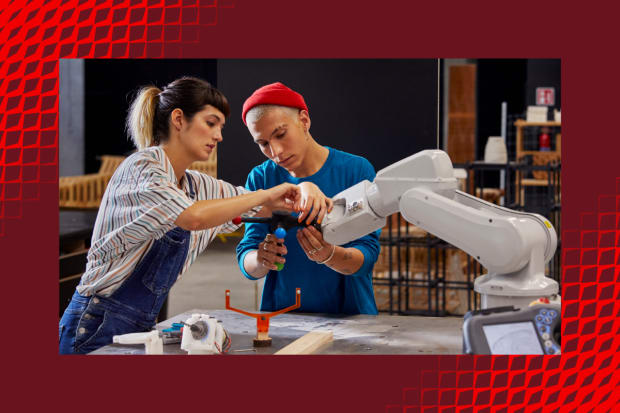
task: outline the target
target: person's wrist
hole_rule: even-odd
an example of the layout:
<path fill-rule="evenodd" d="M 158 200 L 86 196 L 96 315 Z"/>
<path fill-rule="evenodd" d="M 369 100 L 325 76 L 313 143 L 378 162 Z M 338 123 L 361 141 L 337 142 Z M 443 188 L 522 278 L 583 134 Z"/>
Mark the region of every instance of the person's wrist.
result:
<path fill-rule="evenodd" d="M 268 207 L 270 203 L 270 198 L 268 190 L 262 189 L 260 189 L 256 191 L 258 195 L 259 203 L 259 205 L 267 206 Z"/>
<path fill-rule="evenodd" d="M 253 261 L 253 265 L 254 269 L 253 273 L 248 272 L 253 278 L 259 279 L 263 277 L 267 274 L 269 270 L 264 264 L 264 259 L 260 259 L 258 250 L 252 250 L 248 255 L 252 254 L 251 258 Z"/>
<path fill-rule="evenodd" d="M 320 264 L 325 264 L 329 262 L 333 257 L 336 249 L 336 245 L 333 245 L 332 251 L 331 252 L 329 256 L 325 259 L 321 261 L 316 261 Z"/>

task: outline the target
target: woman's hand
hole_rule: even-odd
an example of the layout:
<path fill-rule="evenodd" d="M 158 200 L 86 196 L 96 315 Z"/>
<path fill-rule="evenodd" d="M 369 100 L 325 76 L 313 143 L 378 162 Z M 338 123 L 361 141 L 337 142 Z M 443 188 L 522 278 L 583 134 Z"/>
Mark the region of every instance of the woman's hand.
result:
<path fill-rule="evenodd" d="M 284 264 L 286 260 L 282 257 L 287 254 L 287 248 L 283 245 L 284 239 L 275 238 L 277 237 L 272 234 L 267 234 L 263 242 L 259 243 L 257 253 L 257 260 L 260 265 L 270 270 L 277 270 L 276 263 Z M 283 246 L 278 246 L 279 242 Z M 278 256 L 277 254 L 281 254 L 283 256 Z"/>
<path fill-rule="evenodd" d="M 317 218 L 317 223 L 321 223 L 326 213 L 330 212 L 333 207 L 333 201 L 324 195 L 316 184 L 309 182 L 302 182 L 299 186 L 301 193 L 299 207 L 300 214 L 297 221 L 302 222 L 305 218 L 308 224 L 312 223 L 313 219 Z"/>
<path fill-rule="evenodd" d="M 320 231 L 312 226 L 305 227 L 297 232 L 297 239 L 309 259 L 319 263 L 323 262 L 333 255 L 335 245 L 330 244 L 325 241 Z"/>
<path fill-rule="evenodd" d="M 298 210 L 301 200 L 301 189 L 296 185 L 288 183 L 283 183 L 272 188 L 265 190 L 267 198 L 263 205 L 272 211 L 277 210 L 293 211 Z"/>

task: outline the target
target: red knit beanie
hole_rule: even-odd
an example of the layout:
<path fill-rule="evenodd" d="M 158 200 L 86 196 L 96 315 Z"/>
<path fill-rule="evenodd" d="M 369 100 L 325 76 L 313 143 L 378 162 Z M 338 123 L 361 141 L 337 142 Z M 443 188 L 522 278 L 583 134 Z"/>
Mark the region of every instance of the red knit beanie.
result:
<path fill-rule="evenodd" d="M 265 104 L 269 104 L 285 106 L 296 108 L 308 111 L 306 104 L 302 96 L 298 93 L 287 87 L 283 83 L 277 82 L 262 87 L 258 89 L 244 102 L 242 112 L 242 120 L 247 127 L 246 119 L 246 115 L 249 110 L 255 106 Z"/>

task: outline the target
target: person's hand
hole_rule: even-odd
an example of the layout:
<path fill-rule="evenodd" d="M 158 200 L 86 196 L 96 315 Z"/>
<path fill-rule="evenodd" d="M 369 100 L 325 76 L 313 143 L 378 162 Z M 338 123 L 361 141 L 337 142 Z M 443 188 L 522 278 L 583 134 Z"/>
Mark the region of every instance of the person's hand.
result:
<path fill-rule="evenodd" d="M 298 217 L 298 222 L 301 222 L 305 219 L 308 226 L 317 217 L 317 223 L 321 223 L 326 213 L 330 212 L 333 207 L 333 201 L 324 195 L 316 184 L 309 182 L 303 182 L 297 186 L 299 186 L 301 193 L 299 208 L 300 213 Z"/>
<path fill-rule="evenodd" d="M 309 226 L 302 229 L 297 232 L 297 238 L 303 250 L 309 259 L 316 262 L 323 262 L 333 255 L 335 249 L 335 245 L 326 242 L 323 238 L 322 233 L 312 226 Z"/>
<path fill-rule="evenodd" d="M 276 263 L 284 264 L 285 260 L 283 256 L 287 254 L 287 248 L 283 245 L 284 239 L 275 238 L 276 236 L 268 233 L 263 242 L 259 243 L 257 253 L 257 260 L 262 266 L 271 270 L 278 270 Z M 283 246 L 277 246 L 278 242 Z M 276 256 L 279 252 L 282 256 Z"/>
<path fill-rule="evenodd" d="M 281 210 L 291 211 L 298 210 L 301 202 L 301 189 L 296 185 L 288 183 L 284 183 L 266 190 L 265 191 L 267 195 L 267 199 L 264 204 L 270 211 Z"/>

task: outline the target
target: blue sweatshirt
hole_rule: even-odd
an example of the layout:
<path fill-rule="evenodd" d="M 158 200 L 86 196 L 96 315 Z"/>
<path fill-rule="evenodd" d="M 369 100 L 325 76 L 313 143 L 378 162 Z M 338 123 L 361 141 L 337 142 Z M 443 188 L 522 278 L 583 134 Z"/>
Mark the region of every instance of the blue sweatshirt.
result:
<path fill-rule="evenodd" d="M 295 288 L 301 288 L 301 307 L 296 311 L 341 314 L 377 314 L 372 283 L 372 270 L 380 252 L 379 238 L 380 230 L 346 244 L 343 247 L 355 247 L 364 254 L 364 263 L 356 273 L 349 275 L 340 274 L 327 266 L 316 263 L 308 259 L 296 238 L 297 228 L 286 231 L 285 244 L 288 251 L 283 271 L 270 271 L 266 276 L 262 297 L 261 311 L 275 311 L 295 304 Z M 327 197 L 331 197 L 365 179 L 372 182 L 375 177 L 374 167 L 364 158 L 327 147 L 329 155 L 321 169 L 311 176 L 300 178 L 293 177 L 286 170 L 270 160 L 266 161 L 252 170 L 247 179 L 246 188 L 250 190 L 268 189 L 285 182 L 296 184 L 308 181 L 317 185 Z M 237 259 L 242 272 L 248 279 L 257 280 L 245 271 L 243 263 L 246 254 L 252 250 L 256 250 L 267 234 L 268 224 L 245 223 L 245 235 L 237 247 Z"/>

